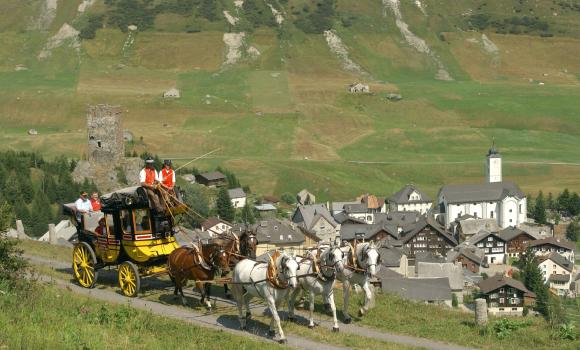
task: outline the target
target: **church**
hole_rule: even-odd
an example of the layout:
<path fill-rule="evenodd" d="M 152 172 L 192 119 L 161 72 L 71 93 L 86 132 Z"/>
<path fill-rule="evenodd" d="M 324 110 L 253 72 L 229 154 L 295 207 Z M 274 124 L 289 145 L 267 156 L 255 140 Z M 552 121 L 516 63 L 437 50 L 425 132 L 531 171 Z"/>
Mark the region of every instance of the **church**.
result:
<path fill-rule="evenodd" d="M 447 229 L 457 218 L 468 216 L 478 219 L 495 219 L 500 229 L 512 226 L 517 226 L 525 222 L 527 217 L 527 208 L 526 197 L 517 184 L 507 181 L 502 181 L 502 157 L 493 143 L 488 152 L 486 162 L 486 183 L 476 184 L 448 185 L 442 187 L 437 195 L 439 216 Z"/>

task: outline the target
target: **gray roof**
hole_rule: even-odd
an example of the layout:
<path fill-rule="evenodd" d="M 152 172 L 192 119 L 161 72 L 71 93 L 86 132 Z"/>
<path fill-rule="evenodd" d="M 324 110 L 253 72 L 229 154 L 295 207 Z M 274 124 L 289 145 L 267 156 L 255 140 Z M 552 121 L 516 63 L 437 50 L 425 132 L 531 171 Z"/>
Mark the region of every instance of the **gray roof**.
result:
<path fill-rule="evenodd" d="M 341 224 L 348 223 L 353 223 L 366 224 L 366 221 L 353 217 L 350 216 L 344 212 L 341 212 L 337 214 L 333 216 L 333 217 L 337 223 Z"/>
<path fill-rule="evenodd" d="M 569 274 L 551 274 L 549 278 L 549 281 L 560 282 L 569 282 L 571 278 L 571 275 Z"/>
<path fill-rule="evenodd" d="M 442 236 L 455 246 L 458 244 L 455 238 L 447 231 L 436 221 L 432 215 L 424 215 L 419 218 L 419 220 L 414 224 L 409 225 L 401 236 L 401 240 L 405 243 L 409 241 L 425 228 L 425 227 L 430 226 Z"/>
<path fill-rule="evenodd" d="M 305 241 L 305 237 L 300 228 L 294 226 L 289 222 L 283 222 L 277 219 L 267 219 L 265 220 L 261 220 L 252 226 L 252 230 L 256 232 L 256 237 L 259 243 L 281 244 L 286 243 L 301 243 Z"/>
<path fill-rule="evenodd" d="M 438 197 L 444 197 L 448 203 L 466 203 L 475 202 L 498 201 L 508 196 L 520 198 L 524 198 L 525 194 L 521 190 L 518 185 L 512 182 L 497 182 L 493 183 L 472 184 L 450 185 L 444 186 L 440 189 Z"/>
<path fill-rule="evenodd" d="M 413 185 L 405 185 L 402 189 L 395 193 L 390 196 L 387 200 L 390 203 L 402 204 L 417 203 L 427 203 L 432 202 L 432 199 L 426 194 Z M 419 200 L 410 200 L 410 196 L 413 192 L 417 192 L 421 199 Z"/>
<path fill-rule="evenodd" d="M 398 239 L 399 237 L 395 227 L 391 225 L 377 224 L 343 224 L 340 228 L 340 234 L 341 240 L 345 240 L 349 241 L 355 239 L 358 234 L 364 234 L 364 239 L 369 240 L 373 239 L 375 235 L 382 231 L 386 232 L 394 238 Z"/>
<path fill-rule="evenodd" d="M 439 263 L 421 262 L 416 263 L 417 271 L 417 277 L 422 278 L 448 278 L 450 286 L 452 290 L 463 290 L 463 273 L 461 265 L 452 263 Z"/>
<path fill-rule="evenodd" d="M 324 204 L 312 204 L 310 205 L 302 205 L 298 206 L 294 215 L 295 216 L 297 211 L 301 214 L 304 226 L 307 230 L 311 230 L 313 226 L 318 220 L 321 217 L 325 218 L 330 224 L 336 227 L 337 223 L 332 216 Z"/>
<path fill-rule="evenodd" d="M 331 205 L 331 209 L 333 212 L 342 211 L 344 210 L 344 206 L 347 205 L 359 204 L 359 202 L 357 201 L 348 201 L 344 202 L 332 202 Z"/>
<path fill-rule="evenodd" d="M 380 213 L 374 214 L 374 219 L 376 223 L 382 222 L 389 223 L 403 227 L 407 226 L 407 225 L 416 223 L 418 217 L 422 215 L 415 211 L 394 211 L 387 213 Z"/>
<path fill-rule="evenodd" d="M 532 241 L 529 245 L 531 247 L 546 245 L 551 245 L 569 250 L 574 250 L 576 245 L 572 242 L 566 240 L 560 239 L 554 237 L 550 237 L 544 239 Z"/>
<path fill-rule="evenodd" d="M 570 272 L 572 272 L 574 267 L 573 263 L 561 255 L 555 252 L 551 252 L 551 253 L 545 256 L 540 258 L 540 262 L 542 262 L 548 259 L 552 260 L 552 261 L 560 266 L 566 270 Z"/>
<path fill-rule="evenodd" d="M 482 250 L 474 246 L 466 244 L 463 244 L 456 247 L 452 250 L 447 253 L 447 261 L 452 262 L 456 260 L 460 255 L 462 255 L 481 266 L 487 267 L 488 265 L 486 261 L 485 254 Z"/>
<path fill-rule="evenodd" d="M 355 204 L 348 204 L 344 205 L 344 210 L 347 214 L 356 213 L 367 213 L 368 207 L 367 209 L 367 204 L 363 203 L 357 203 Z"/>
<path fill-rule="evenodd" d="M 240 198 L 245 198 L 246 196 L 246 194 L 242 188 L 233 188 L 235 189 L 230 189 L 228 190 L 228 194 L 231 199 Z"/>
<path fill-rule="evenodd" d="M 385 247 L 381 247 L 378 251 L 380 256 L 382 265 L 386 267 L 400 267 L 401 260 L 404 254 L 403 250 L 398 248 L 392 247 L 389 248 Z"/>
<path fill-rule="evenodd" d="M 496 290 L 506 285 L 515 288 L 528 294 L 535 297 L 535 294 L 529 291 L 520 281 L 501 275 L 496 275 L 484 280 L 479 283 L 479 286 L 482 292 L 487 294 L 488 293 Z"/>
<path fill-rule="evenodd" d="M 470 245 L 474 246 L 479 242 L 491 235 L 503 241 L 506 241 L 501 237 L 495 233 L 483 230 L 468 239 L 469 240 L 464 241 L 465 245 Z"/>
<path fill-rule="evenodd" d="M 506 242 L 510 241 L 515 238 L 522 234 L 525 234 L 533 238 L 534 240 L 539 238 L 535 235 L 527 232 L 515 227 L 511 226 L 499 231 L 499 236 L 505 240 Z"/>
<path fill-rule="evenodd" d="M 484 230 L 490 232 L 498 232 L 500 229 L 495 219 L 466 219 L 464 220 L 460 220 L 459 224 L 461 231 L 464 235 L 474 235 Z"/>
<path fill-rule="evenodd" d="M 452 291 L 449 285 L 449 280 L 446 278 L 399 278 L 394 277 L 390 278 L 381 278 L 381 287 L 386 292 L 397 294 L 403 298 L 418 301 L 448 301 L 452 299 Z"/>
<path fill-rule="evenodd" d="M 220 172 L 216 171 L 212 172 L 202 173 L 196 176 L 201 177 L 209 181 L 220 180 L 225 180 L 226 178 L 224 174 Z"/>
<path fill-rule="evenodd" d="M 428 263 L 445 263 L 446 261 L 445 257 L 438 255 L 436 255 L 430 251 L 425 251 L 427 252 L 419 252 L 415 253 L 415 263 L 417 266 L 419 262 Z"/>
<path fill-rule="evenodd" d="M 264 203 L 266 204 L 255 205 L 256 210 L 261 211 L 274 211 L 278 209 L 274 206 L 275 205 L 268 203 Z"/>

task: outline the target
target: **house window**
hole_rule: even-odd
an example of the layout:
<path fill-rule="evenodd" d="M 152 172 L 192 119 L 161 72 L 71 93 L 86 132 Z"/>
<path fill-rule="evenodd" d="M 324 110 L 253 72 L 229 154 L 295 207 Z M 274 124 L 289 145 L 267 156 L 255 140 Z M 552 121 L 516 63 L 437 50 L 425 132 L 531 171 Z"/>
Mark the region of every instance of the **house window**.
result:
<path fill-rule="evenodd" d="M 137 209 L 135 210 L 134 211 L 134 217 L 135 233 L 150 233 L 152 232 L 151 227 L 151 223 L 150 219 L 149 210 L 147 209 Z"/>
<path fill-rule="evenodd" d="M 488 237 L 487 241 L 488 240 L 489 241 L 493 241 L 493 237 Z"/>
<path fill-rule="evenodd" d="M 512 209 L 509 209 L 509 212 L 512 213 Z"/>
<path fill-rule="evenodd" d="M 511 219 L 509 219 L 509 221 L 511 224 L 513 220 Z"/>
<path fill-rule="evenodd" d="M 494 218 L 494 211 L 491 211 L 490 214 L 490 218 Z"/>
<path fill-rule="evenodd" d="M 504 288 L 501 288 L 499 292 L 502 293 L 506 292 L 505 291 Z"/>
<path fill-rule="evenodd" d="M 500 304 L 503 304 L 505 302 L 505 298 L 500 298 L 499 301 Z"/>

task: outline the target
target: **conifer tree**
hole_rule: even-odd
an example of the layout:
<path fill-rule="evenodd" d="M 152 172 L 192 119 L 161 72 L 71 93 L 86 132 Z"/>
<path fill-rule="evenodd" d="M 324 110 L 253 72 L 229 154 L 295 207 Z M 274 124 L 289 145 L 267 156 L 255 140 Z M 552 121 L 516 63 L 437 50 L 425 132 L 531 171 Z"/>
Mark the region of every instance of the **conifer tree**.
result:
<path fill-rule="evenodd" d="M 48 230 L 48 223 L 53 220 L 53 216 L 52 209 L 50 205 L 50 201 L 44 192 L 38 190 L 35 194 L 31 209 L 31 215 L 33 219 L 31 227 L 31 234 L 35 237 L 39 237 Z"/>
<path fill-rule="evenodd" d="M 567 188 L 558 196 L 557 203 L 558 210 L 565 212 L 567 212 L 569 207 L 570 196 L 570 192 Z"/>
<path fill-rule="evenodd" d="M 31 229 L 33 224 L 33 219 L 26 203 L 21 199 L 15 203 L 13 207 L 14 212 L 14 216 L 16 220 L 21 220 L 25 228 L 25 232 Z"/>
<path fill-rule="evenodd" d="M 545 202 L 542 191 L 540 191 L 537 197 L 535 202 L 534 213 L 534 218 L 536 222 L 542 224 L 546 224 L 546 218 L 547 220 L 546 213 L 546 209 Z"/>
<path fill-rule="evenodd" d="M 235 210 L 232 205 L 231 200 L 226 187 L 222 187 L 219 191 L 216 203 L 217 212 L 221 219 L 229 222 L 233 222 L 235 218 Z"/>
<path fill-rule="evenodd" d="M 521 271 L 522 278 L 526 287 L 528 289 L 536 294 L 536 304 L 535 309 L 545 316 L 547 315 L 549 298 L 549 291 L 541 271 L 538 265 L 538 262 L 534 252 L 529 249 L 521 256 L 520 263 L 522 268 Z"/>
<path fill-rule="evenodd" d="M 20 184 L 16 172 L 12 171 L 6 180 L 3 192 L 6 200 L 12 205 L 22 199 L 20 188 Z"/>
<path fill-rule="evenodd" d="M 579 214 L 580 214 L 580 196 L 575 191 L 570 197 L 568 210 L 571 216 L 575 216 Z"/>

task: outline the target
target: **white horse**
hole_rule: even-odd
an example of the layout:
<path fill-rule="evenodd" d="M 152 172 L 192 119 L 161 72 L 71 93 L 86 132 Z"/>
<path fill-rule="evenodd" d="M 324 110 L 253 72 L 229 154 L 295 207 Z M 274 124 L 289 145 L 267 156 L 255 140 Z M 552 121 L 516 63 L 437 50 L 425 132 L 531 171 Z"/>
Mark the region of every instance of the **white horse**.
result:
<path fill-rule="evenodd" d="M 280 323 L 280 318 L 277 311 L 277 306 L 280 301 L 287 297 L 288 293 L 297 286 L 297 280 L 296 276 L 298 264 L 295 258 L 285 253 L 276 252 L 268 264 L 248 259 L 242 260 L 235 266 L 232 281 L 232 293 L 236 301 L 239 313 L 240 327 L 242 330 L 246 330 L 246 319 L 251 317 L 249 302 L 253 297 L 259 297 L 264 299 L 267 303 L 272 316 L 269 331 L 269 336 L 275 336 L 274 323 L 275 323 L 278 331 L 280 343 L 287 343 L 286 339 Z M 246 316 L 243 315 L 243 308 L 244 304 L 246 308 Z"/>
<path fill-rule="evenodd" d="M 343 283 L 343 290 L 344 302 L 343 307 L 344 323 L 349 324 L 352 320 L 348 312 L 348 308 L 350 293 L 350 284 L 356 284 L 361 286 L 365 293 L 365 302 L 362 308 L 359 309 L 359 316 L 363 316 L 369 309 L 373 300 L 373 295 L 370 286 L 369 280 L 376 275 L 377 265 L 379 262 L 379 254 L 374 242 L 369 242 L 357 244 L 354 252 L 356 259 L 353 267 L 353 253 L 350 246 L 340 247 L 344 254 L 343 260 L 344 268 L 342 272 L 337 273 L 337 278 Z"/>
<path fill-rule="evenodd" d="M 333 317 L 333 331 L 338 332 L 339 330 L 334 299 L 334 293 L 335 278 L 337 273 L 342 273 L 344 268 L 343 257 L 343 253 L 338 246 L 330 246 L 320 253 L 320 258 L 317 257 L 319 250 L 309 252 L 309 257 L 303 258 L 297 258 L 299 267 L 299 272 L 297 276 L 300 286 L 310 294 L 310 299 L 309 308 L 310 314 L 308 327 L 312 329 L 315 325 L 313 320 L 314 304 L 315 295 L 323 295 L 325 304 L 330 305 Z M 292 293 L 289 300 L 289 319 L 294 319 L 294 307 L 296 298 L 300 291 L 297 287 Z M 319 259 L 319 267 L 317 263 Z"/>

